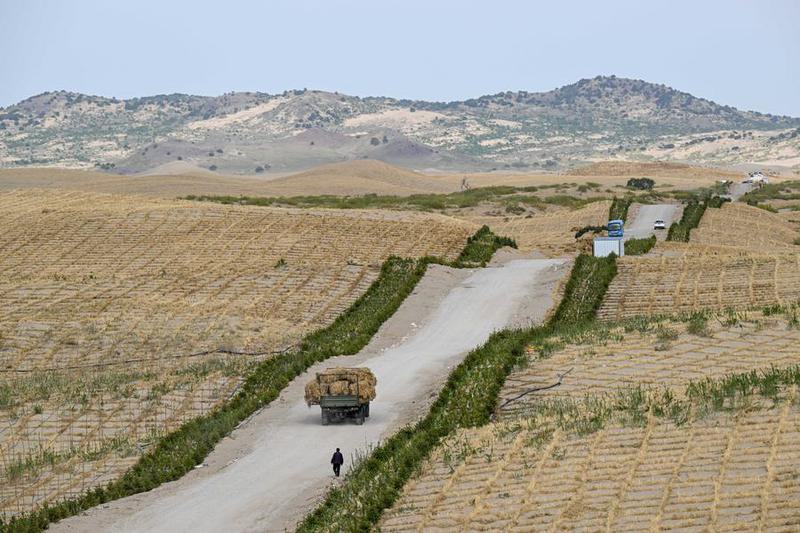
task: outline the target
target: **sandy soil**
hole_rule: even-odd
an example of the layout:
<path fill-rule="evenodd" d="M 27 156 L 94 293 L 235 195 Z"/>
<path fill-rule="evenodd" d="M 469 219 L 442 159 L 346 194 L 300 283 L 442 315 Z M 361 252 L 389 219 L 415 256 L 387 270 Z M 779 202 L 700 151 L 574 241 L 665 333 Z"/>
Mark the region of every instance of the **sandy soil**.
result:
<path fill-rule="evenodd" d="M 501 172 L 479 173 L 446 173 L 431 171 L 422 173 L 372 160 L 358 160 L 320 166 L 295 174 L 266 173 L 253 176 L 228 176 L 201 169 L 185 162 L 173 162 L 136 176 L 109 174 L 94 171 L 47 168 L 0 169 L 0 190 L 22 188 L 56 188 L 97 192 L 146 195 L 171 198 L 193 194 L 279 196 L 317 195 L 321 194 L 342 195 L 387 194 L 405 196 L 414 194 L 459 192 L 464 178 L 472 188 L 501 185 L 518 186 L 541 186 L 569 183 L 599 183 L 606 193 L 619 186 L 624 186 L 630 176 L 641 176 L 644 170 L 632 164 L 603 165 L 585 168 L 584 173 L 567 174 L 505 173 Z M 653 170 L 645 175 L 653 176 L 660 186 L 669 186 L 678 189 L 690 189 L 714 183 L 721 177 L 739 181 L 744 175 L 740 172 L 726 172 L 718 169 L 683 166 L 667 166 L 659 171 Z M 553 194 L 552 190 L 540 190 L 539 195 Z"/>
<path fill-rule="evenodd" d="M 315 366 L 291 383 L 274 403 L 252 417 L 216 448 L 203 465 L 183 478 L 147 493 L 120 500 L 52 526 L 54 531 L 104 532 L 109 531 L 282 531 L 293 526 L 322 497 L 326 488 L 333 482 L 328 462 L 334 447 L 341 447 L 346 456 L 372 448 L 405 424 L 421 416 L 451 370 L 473 348 L 483 343 L 492 332 L 513 323 L 540 321 L 552 304 L 553 285 L 569 270 L 564 260 L 516 259 L 508 253 L 509 262 L 471 271 L 432 267 L 418 287 L 363 351 L 355 356 L 335 358 Z M 315 372 L 330 366 L 357 365 L 370 367 L 378 378 L 378 395 L 371 407 L 371 418 L 362 426 L 348 424 L 321 426 L 318 408 L 308 408 L 303 401 L 303 386 Z"/>

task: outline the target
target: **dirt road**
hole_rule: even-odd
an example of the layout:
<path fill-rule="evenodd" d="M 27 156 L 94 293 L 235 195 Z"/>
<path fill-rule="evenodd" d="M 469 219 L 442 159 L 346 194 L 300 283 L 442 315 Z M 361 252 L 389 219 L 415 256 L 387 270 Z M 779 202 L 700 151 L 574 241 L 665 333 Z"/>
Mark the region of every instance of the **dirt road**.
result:
<path fill-rule="evenodd" d="M 423 416 L 451 369 L 473 348 L 483 343 L 493 331 L 515 324 L 540 321 L 552 303 L 553 285 L 568 269 L 564 260 L 516 259 L 494 267 L 470 271 L 433 266 L 417 288 L 359 355 L 334 358 L 316 366 L 290 384 L 276 401 L 250 419 L 216 447 L 203 468 L 196 469 L 183 478 L 146 493 L 119 500 L 53 526 L 53 531 L 199 532 L 280 531 L 291 528 L 320 499 L 333 480 L 329 460 L 335 447 L 341 447 L 347 457 L 357 451 L 366 451 L 404 425 Z M 378 378 L 378 395 L 371 407 L 371 417 L 362 427 L 352 424 L 321 426 L 319 408 L 308 408 L 303 399 L 303 385 L 320 369 L 340 365 L 368 366 Z"/>
<path fill-rule="evenodd" d="M 681 213 L 681 206 L 678 204 L 655 204 L 651 205 L 641 204 L 637 204 L 634 209 L 632 222 L 626 224 L 624 230 L 625 240 L 634 239 L 647 238 L 655 234 L 659 240 L 665 239 L 668 230 L 671 224 L 679 218 Z M 659 219 L 664 221 L 666 226 L 665 230 L 653 230 L 654 221 Z"/>
<path fill-rule="evenodd" d="M 744 195 L 753 190 L 754 187 L 752 183 L 734 183 L 730 186 L 730 190 L 728 194 L 723 196 L 731 199 L 731 201 L 736 201 Z"/>

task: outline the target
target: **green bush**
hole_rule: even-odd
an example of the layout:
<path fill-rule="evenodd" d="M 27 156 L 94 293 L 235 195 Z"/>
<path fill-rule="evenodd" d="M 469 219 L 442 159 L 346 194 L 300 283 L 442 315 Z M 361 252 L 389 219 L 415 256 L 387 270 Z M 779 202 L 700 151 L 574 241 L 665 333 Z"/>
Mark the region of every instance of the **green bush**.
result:
<path fill-rule="evenodd" d="M 653 179 L 647 178 L 630 178 L 627 182 L 626 187 L 630 189 L 643 190 L 653 190 L 655 183 Z"/>
<path fill-rule="evenodd" d="M 461 268 L 462 267 L 484 266 L 490 261 L 497 249 L 506 246 L 517 248 L 516 242 L 512 239 L 504 237 L 500 237 L 493 234 L 488 226 L 484 225 L 472 236 L 468 238 L 467 243 L 465 247 L 455 262 L 450 265 Z"/>

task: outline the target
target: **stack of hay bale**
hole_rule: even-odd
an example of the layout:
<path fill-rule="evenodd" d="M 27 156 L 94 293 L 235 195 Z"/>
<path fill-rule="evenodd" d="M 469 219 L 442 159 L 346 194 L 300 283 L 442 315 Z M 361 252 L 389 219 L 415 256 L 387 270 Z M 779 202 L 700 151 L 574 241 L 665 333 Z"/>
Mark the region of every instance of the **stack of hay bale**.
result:
<path fill-rule="evenodd" d="M 317 374 L 316 378 L 308 383 L 305 388 L 305 399 L 308 405 L 318 405 L 322 396 L 333 396 L 358 395 L 361 402 L 366 403 L 374 399 L 376 394 L 376 378 L 368 368 L 330 368 Z"/>

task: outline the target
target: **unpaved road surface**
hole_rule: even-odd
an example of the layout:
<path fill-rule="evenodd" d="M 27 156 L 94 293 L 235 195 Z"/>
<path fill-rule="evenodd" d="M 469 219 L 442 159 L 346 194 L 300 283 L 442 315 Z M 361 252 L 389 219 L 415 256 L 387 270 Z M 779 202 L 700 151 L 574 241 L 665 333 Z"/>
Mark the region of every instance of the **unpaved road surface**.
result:
<path fill-rule="evenodd" d="M 722 195 L 729 198 L 735 202 L 745 194 L 751 191 L 754 187 L 752 183 L 735 183 L 730 186 L 730 192 L 726 195 Z"/>
<path fill-rule="evenodd" d="M 146 493 L 119 500 L 54 525 L 53 531 L 193 532 L 289 531 L 323 497 L 325 489 L 334 482 L 329 461 L 335 447 L 342 447 L 348 465 L 352 452 L 368 450 L 403 426 L 423 416 L 452 368 L 472 349 L 484 343 L 492 332 L 510 325 L 541 321 L 551 305 L 554 285 L 569 270 L 565 261 L 548 259 L 512 259 L 501 265 L 471 271 L 432 266 L 417 288 L 359 355 L 334 358 L 315 366 L 292 382 L 277 400 L 251 418 L 218 445 L 202 467 L 177 480 Z M 362 427 L 350 423 L 321 426 L 319 408 L 308 408 L 303 399 L 303 385 L 322 368 L 344 365 L 370 367 L 378 379 L 377 396 L 371 407 L 371 416 Z"/>
<path fill-rule="evenodd" d="M 681 212 L 681 206 L 678 204 L 655 204 L 651 205 L 641 204 L 637 204 L 634 214 L 632 222 L 626 224 L 624 230 L 625 240 L 647 238 L 655 234 L 659 240 L 664 240 L 671 224 L 679 219 Z M 654 230 L 653 225 L 656 220 L 663 220 L 666 226 L 666 230 Z"/>

